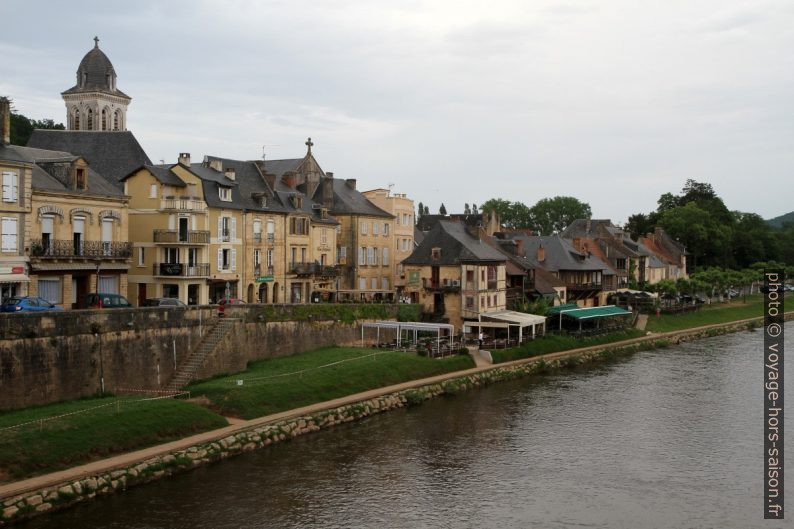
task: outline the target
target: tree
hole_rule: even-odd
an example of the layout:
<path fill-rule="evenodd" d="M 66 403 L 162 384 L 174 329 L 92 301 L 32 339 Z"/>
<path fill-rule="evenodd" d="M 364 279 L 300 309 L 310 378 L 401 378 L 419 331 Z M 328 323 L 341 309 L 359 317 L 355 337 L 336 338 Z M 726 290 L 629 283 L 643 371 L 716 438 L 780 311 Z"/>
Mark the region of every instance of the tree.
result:
<path fill-rule="evenodd" d="M 553 198 L 545 198 L 540 200 L 533 206 L 529 210 L 532 220 L 533 228 L 541 234 L 549 234 L 562 231 L 572 222 L 577 219 L 589 219 L 592 215 L 590 206 L 573 197 L 562 196 L 558 196 Z"/>
<path fill-rule="evenodd" d="M 424 213 L 422 214 L 426 215 L 429 215 L 429 206 L 426 206 L 425 204 L 424 209 Z"/>
<path fill-rule="evenodd" d="M 422 216 L 424 213 L 424 207 L 421 201 L 418 204 L 418 218 Z"/>
<path fill-rule="evenodd" d="M 693 267 L 699 264 L 707 266 L 724 265 L 730 256 L 730 247 L 732 232 L 731 227 L 717 221 L 711 213 L 703 209 L 693 202 L 689 202 L 685 205 L 676 207 L 663 213 L 659 221 L 660 226 L 664 228 L 668 234 L 685 245 L 691 254 Z"/>
<path fill-rule="evenodd" d="M 469 205 L 470 204 L 466 203 L 464 205 L 464 214 L 471 214 L 471 210 Z"/>
<path fill-rule="evenodd" d="M 442 215 L 447 215 L 447 211 L 443 203 L 442 203 L 439 209 L 439 214 Z"/>
<path fill-rule="evenodd" d="M 529 207 L 520 202 L 513 202 L 502 199 L 491 199 L 483 203 L 480 209 L 483 213 L 488 213 L 495 210 L 499 216 L 501 224 L 506 227 L 512 229 L 519 229 L 532 228 L 532 218 Z"/>
<path fill-rule="evenodd" d="M 473 203 L 472 206 L 472 213 L 474 214 L 478 214 L 478 210 L 477 205 Z"/>
<path fill-rule="evenodd" d="M 55 123 L 52 119 L 32 120 L 21 114 L 11 112 L 11 120 L 10 138 L 11 144 L 23 146 L 26 145 L 34 129 L 48 129 L 65 130 L 63 123 Z"/>

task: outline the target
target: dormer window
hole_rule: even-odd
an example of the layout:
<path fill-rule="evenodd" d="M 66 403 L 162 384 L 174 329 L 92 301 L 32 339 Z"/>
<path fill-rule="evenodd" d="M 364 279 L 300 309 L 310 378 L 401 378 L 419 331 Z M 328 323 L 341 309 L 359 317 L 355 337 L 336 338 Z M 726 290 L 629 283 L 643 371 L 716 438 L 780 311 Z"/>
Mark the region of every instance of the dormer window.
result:
<path fill-rule="evenodd" d="M 262 196 L 261 199 L 260 204 L 262 208 L 266 208 L 267 206 L 267 198 L 266 196 Z"/>
<path fill-rule="evenodd" d="M 87 187 L 87 185 L 85 173 L 85 169 L 81 168 L 77 168 L 75 171 L 75 188 L 79 190 L 85 190 Z"/>
<path fill-rule="evenodd" d="M 431 249 L 431 256 L 433 260 L 437 260 L 440 259 L 441 255 L 441 249 L 440 247 L 436 247 Z"/>
<path fill-rule="evenodd" d="M 293 195 L 292 199 L 293 205 L 295 209 L 301 209 L 302 207 L 302 197 L 298 195 Z"/>
<path fill-rule="evenodd" d="M 219 196 L 220 200 L 230 202 L 232 201 L 231 192 L 231 188 L 219 186 L 218 191 L 219 189 Z"/>

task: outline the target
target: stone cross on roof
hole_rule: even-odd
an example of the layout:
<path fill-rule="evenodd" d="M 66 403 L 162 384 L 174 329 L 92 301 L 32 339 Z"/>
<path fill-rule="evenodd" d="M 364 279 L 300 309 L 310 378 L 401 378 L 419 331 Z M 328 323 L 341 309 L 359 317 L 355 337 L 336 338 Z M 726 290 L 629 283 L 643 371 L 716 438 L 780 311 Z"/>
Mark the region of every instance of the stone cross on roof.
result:
<path fill-rule="evenodd" d="M 95 36 L 93 40 L 94 40 L 95 44 L 95 48 L 98 48 L 98 44 L 99 40 L 98 36 Z"/>
<path fill-rule="evenodd" d="M 311 153 L 311 149 L 314 144 L 311 139 L 310 136 L 305 143 L 305 145 L 307 145 L 309 154 Z"/>

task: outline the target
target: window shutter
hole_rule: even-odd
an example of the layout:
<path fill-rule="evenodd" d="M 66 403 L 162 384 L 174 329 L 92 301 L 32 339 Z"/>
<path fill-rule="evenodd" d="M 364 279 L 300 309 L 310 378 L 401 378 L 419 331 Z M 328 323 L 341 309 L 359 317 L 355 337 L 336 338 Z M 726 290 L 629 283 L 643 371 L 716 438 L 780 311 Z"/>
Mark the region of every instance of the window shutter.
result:
<path fill-rule="evenodd" d="M 17 202 L 18 200 L 18 173 L 11 173 L 12 187 L 12 201 Z"/>
<path fill-rule="evenodd" d="M 236 217 L 232 217 L 231 222 L 231 238 L 236 240 L 237 236 L 237 221 Z"/>
<path fill-rule="evenodd" d="M 383 263 L 381 264 L 388 265 L 389 263 L 389 249 L 388 247 L 384 247 L 383 250 Z"/>
<path fill-rule="evenodd" d="M 217 267 L 218 271 L 222 271 L 223 269 L 223 250 L 219 248 L 218 250 L 217 259 Z"/>
<path fill-rule="evenodd" d="M 221 240 L 223 235 L 223 217 L 218 217 L 218 239 Z"/>
<path fill-rule="evenodd" d="M 2 198 L 4 202 L 11 202 L 11 177 L 12 173 L 8 172 L 3 172 L 2 177 Z"/>
<path fill-rule="evenodd" d="M 231 252 L 231 271 L 236 271 L 236 249 L 232 249 Z"/>

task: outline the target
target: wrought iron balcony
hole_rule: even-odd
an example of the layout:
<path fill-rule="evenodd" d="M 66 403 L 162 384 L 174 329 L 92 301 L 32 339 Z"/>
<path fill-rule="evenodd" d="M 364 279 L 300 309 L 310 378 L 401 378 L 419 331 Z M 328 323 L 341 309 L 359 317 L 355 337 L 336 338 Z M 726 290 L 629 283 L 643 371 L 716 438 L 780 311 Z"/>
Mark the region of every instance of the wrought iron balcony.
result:
<path fill-rule="evenodd" d="M 290 269 L 291 273 L 298 275 L 328 277 L 335 277 L 341 274 L 338 266 L 323 265 L 317 262 L 309 263 L 300 263 L 292 262 Z"/>
<path fill-rule="evenodd" d="M 602 290 L 602 282 L 586 282 L 584 283 L 567 283 L 565 288 L 569 291 L 595 290 Z"/>
<path fill-rule="evenodd" d="M 261 243 L 262 241 L 262 233 L 260 232 L 258 232 L 253 233 L 253 242 L 256 243 Z"/>
<path fill-rule="evenodd" d="M 209 244 L 210 240 L 210 232 L 201 230 L 192 230 L 182 231 L 175 229 L 157 229 L 153 231 L 153 239 L 155 243 L 184 244 Z"/>
<path fill-rule="evenodd" d="M 31 257 L 59 259 L 57 258 L 82 259 L 127 259 L 131 257 L 132 247 L 130 242 L 118 242 L 84 241 L 50 239 L 51 240 L 33 239 L 30 246 L 30 253 Z"/>
<path fill-rule="evenodd" d="M 451 292 L 458 292 L 461 290 L 460 281 L 456 280 L 442 280 L 444 281 L 430 279 L 426 278 L 422 278 L 423 288 L 430 291 Z"/>
<path fill-rule="evenodd" d="M 270 275 L 274 275 L 274 266 L 265 266 L 257 263 L 254 267 L 254 276 Z"/>
<path fill-rule="evenodd" d="M 157 276 L 180 277 L 205 277 L 210 275 L 210 267 L 209 263 L 195 263 L 191 264 L 179 263 L 154 263 L 153 268 L 153 275 Z"/>
<path fill-rule="evenodd" d="M 206 205 L 205 201 L 188 198 L 165 198 L 161 200 L 160 210 L 193 211 L 202 212 L 206 210 Z"/>

